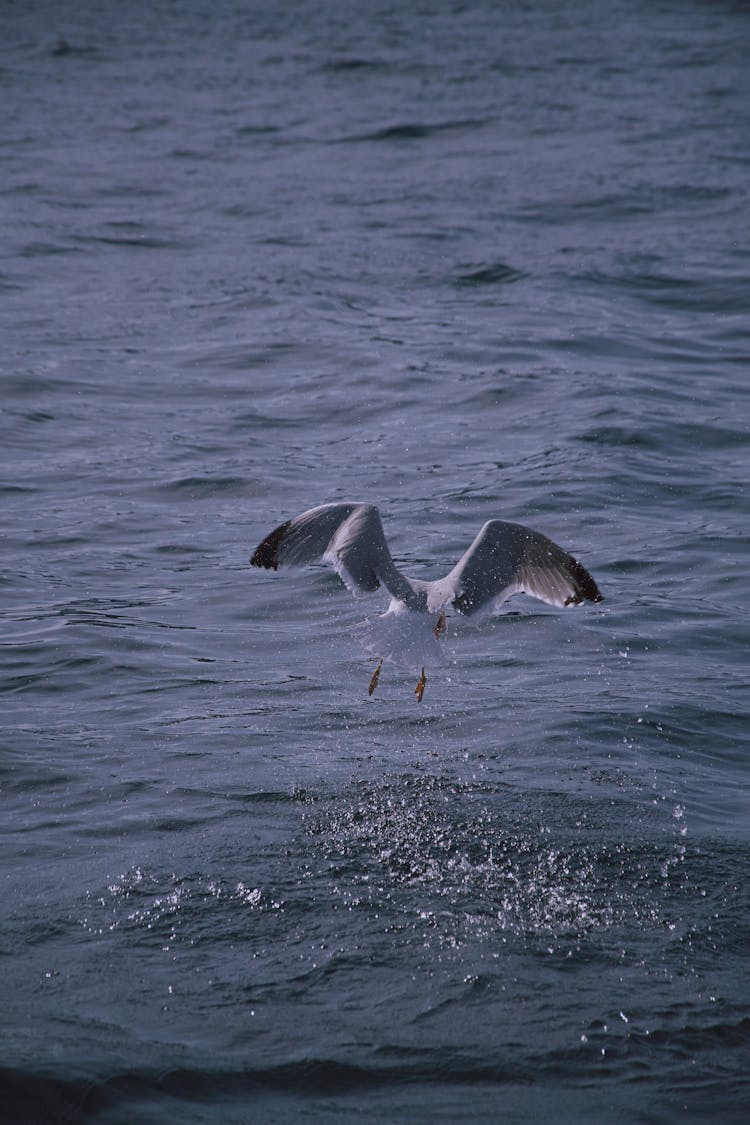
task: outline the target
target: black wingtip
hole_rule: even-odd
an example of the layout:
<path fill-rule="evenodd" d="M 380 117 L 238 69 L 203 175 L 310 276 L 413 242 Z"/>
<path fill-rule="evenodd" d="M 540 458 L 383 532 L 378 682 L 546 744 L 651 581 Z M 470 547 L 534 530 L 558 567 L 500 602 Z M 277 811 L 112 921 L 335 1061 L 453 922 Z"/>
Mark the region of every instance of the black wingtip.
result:
<path fill-rule="evenodd" d="M 262 568 L 277 570 L 279 564 L 278 551 L 292 521 L 286 521 L 267 536 L 256 549 L 250 559 L 250 565 Z"/>
<path fill-rule="evenodd" d="M 604 599 L 595 581 L 588 571 L 577 561 L 577 560 L 573 559 L 570 575 L 575 585 L 575 593 L 567 600 L 565 604 L 580 604 L 585 600 L 600 604 Z"/>

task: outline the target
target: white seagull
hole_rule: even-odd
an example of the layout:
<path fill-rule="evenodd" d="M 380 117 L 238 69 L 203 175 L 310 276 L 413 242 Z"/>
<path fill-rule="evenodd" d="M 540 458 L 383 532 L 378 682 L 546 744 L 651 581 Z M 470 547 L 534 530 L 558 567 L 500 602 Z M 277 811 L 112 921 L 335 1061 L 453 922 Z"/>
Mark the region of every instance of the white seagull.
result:
<path fill-rule="evenodd" d="M 446 608 L 450 606 L 463 616 L 492 612 L 511 595 L 522 592 L 559 607 L 604 600 L 593 578 L 576 559 L 544 535 L 525 526 L 494 519 L 486 522 L 464 555 L 446 576 L 433 582 L 407 577 L 395 565 L 386 540 L 378 508 L 367 503 L 325 503 L 281 524 L 260 543 L 249 560 L 252 566 L 276 570 L 279 566 L 308 564 L 320 560 L 330 562 L 352 593 L 373 592 L 383 585 L 391 596 L 390 606 L 371 626 L 364 646 L 380 659 L 369 683 L 369 695 L 375 691 L 384 659 L 422 669 L 415 690 L 418 702 L 422 699 L 426 682 L 425 665 L 444 662 L 438 641 L 446 629 Z"/>

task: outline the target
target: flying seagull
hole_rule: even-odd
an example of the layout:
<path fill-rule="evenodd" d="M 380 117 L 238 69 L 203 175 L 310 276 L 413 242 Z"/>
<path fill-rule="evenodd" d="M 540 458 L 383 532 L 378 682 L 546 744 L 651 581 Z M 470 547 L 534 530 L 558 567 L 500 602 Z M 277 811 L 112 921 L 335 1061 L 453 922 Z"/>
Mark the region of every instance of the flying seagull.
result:
<path fill-rule="evenodd" d="M 281 566 L 302 565 L 320 560 L 330 562 L 352 593 L 373 592 L 383 585 L 392 598 L 388 609 L 371 627 L 365 646 L 380 659 L 369 683 L 369 695 L 375 691 L 384 659 L 422 669 L 414 692 L 421 703 L 426 683 L 425 665 L 444 662 L 438 641 L 446 629 L 446 609 L 450 607 L 463 616 L 492 612 L 512 594 L 522 592 L 559 607 L 604 600 L 593 578 L 578 561 L 544 535 L 525 526 L 494 519 L 486 522 L 464 555 L 446 576 L 433 582 L 407 577 L 395 565 L 386 540 L 378 508 L 365 503 L 346 502 L 323 504 L 281 524 L 260 543 L 249 560 L 252 566 L 276 570 Z"/>

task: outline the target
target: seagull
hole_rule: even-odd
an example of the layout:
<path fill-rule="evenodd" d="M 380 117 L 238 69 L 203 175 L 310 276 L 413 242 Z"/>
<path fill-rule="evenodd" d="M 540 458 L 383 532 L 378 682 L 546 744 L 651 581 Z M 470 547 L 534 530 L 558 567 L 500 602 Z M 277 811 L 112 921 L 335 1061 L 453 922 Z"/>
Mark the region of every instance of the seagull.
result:
<path fill-rule="evenodd" d="M 368 630 L 364 646 L 379 659 L 369 684 L 369 696 L 376 690 L 383 664 L 387 660 L 422 669 L 414 691 L 418 702 L 422 701 L 426 683 L 425 666 L 444 663 L 439 641 L 446 631 L 446 609 L 467 617 L 494 612 L 511 595 L 522 592 L 558 607 L 604 600 L 595 581 L 585 568 L 570 554 L 541 533 L 521 525 L 495 519 L 487 520 L 466 552 L 445 577 L 431 582 L 408 577 L 396 567 L 386 540 L 378 508 L 367 503 L 347 502 L 319 505 L 281 524 L 263 539 L 250 558 L 250 565 L 275 571 L 281 566 L 303 565 L 320 560 L 331 563 L 352 594 L 374 592 L 382 585 L 390 595 L 389 607 Z"/>

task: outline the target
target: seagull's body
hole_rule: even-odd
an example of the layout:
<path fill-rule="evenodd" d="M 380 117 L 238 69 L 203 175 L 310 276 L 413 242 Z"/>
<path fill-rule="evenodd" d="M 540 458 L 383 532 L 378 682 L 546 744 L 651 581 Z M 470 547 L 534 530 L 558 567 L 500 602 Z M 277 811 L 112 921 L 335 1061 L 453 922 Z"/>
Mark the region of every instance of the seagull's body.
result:
<path fill-rule="evenodd" d="M 363 503 L 348 502 L 320 505 L 280 525 L 262 541 L 249 560 L 253 566 L 276 570 L 279 566 L 302 565 L 320 560 L 330 562 L 352 593 L 373 592 L 383 585 L 392 597 L 387 611 L 378 619 L 365 646 L 381 659 L 370 683 L 370 695 L 375 689 L 384 658 L 422 668 L 415 694 L 420 702 L 425 684 L 424 666 L 431 661 L 443 663 L 438 639 L 445 630 L 446 610 L 449 606 L 464 617 L 493 611 L 512 594 L 522 592 L 559 607 L 604 600 L 593 578 L 577 560 L 541 533 L 518 524 L 495 520 L 487 521 L 460 560 L 445 577 L 431 582 L 408 577 L 397 568 L 390 553 L 377 507 Z"/>

